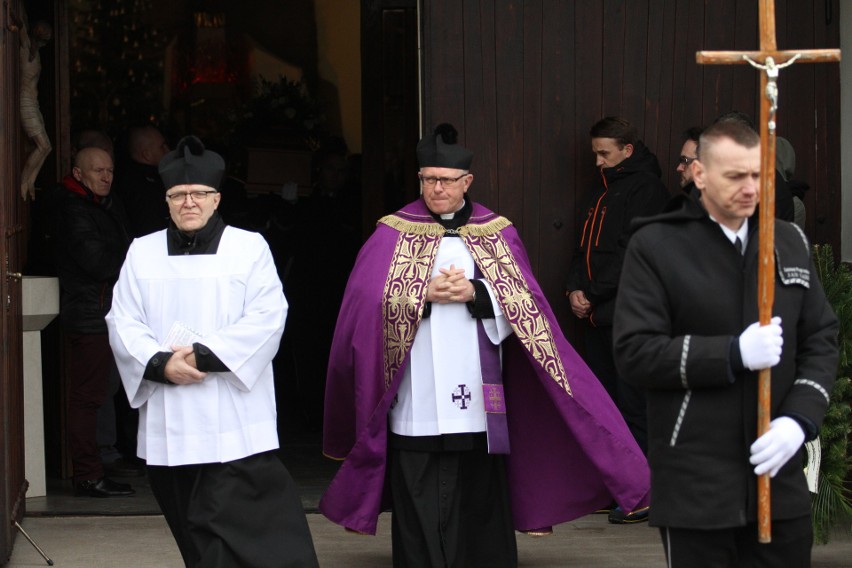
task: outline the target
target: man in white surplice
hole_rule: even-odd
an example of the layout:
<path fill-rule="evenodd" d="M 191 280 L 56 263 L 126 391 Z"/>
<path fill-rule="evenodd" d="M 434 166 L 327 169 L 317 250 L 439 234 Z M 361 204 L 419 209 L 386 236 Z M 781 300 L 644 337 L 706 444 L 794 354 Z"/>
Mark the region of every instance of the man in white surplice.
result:
<path fill-rule="evenodd" d="M 131 405 L 139 410 L 138 456 L 146 460 L 151 485 L 187 566 L 317 566 L 312 541 L 295 484 L 275 452 L 278 442 L 272 360 L 278 349 L 288 308 L 270 251 L 261 235 L 226 226 L 216 211 L 222 196 L 217 191 L 224 173 L 224 159 L 206 149 L 196 137 L 188 136 L 160 161 L 159 171 L 164 183 L 171 219 L 169 228 L 134 240 L 115 288 L 115 298 L 107 318 L 111 343 Z"/>

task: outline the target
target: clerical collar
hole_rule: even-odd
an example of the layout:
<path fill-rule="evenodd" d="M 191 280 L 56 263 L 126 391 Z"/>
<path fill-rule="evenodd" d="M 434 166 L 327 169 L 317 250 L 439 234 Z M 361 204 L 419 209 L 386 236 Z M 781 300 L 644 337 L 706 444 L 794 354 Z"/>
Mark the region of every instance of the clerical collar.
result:
<path fill-rule="evenodd" d="M 168 252 L 169 256 L 185 255 L 216 254 L 221 237 L 226 225 L 217 212 L 214 212 L 206 225 L 191 235 L 179 230 L 171 220 L 167 232 L 167 240 Z"/>
<path fill-rule="evenodd" d="M 448 231 L 455 231 L 460 227 L 464 225 L 469 221 L 472 211 L 472 202 L 465 200 L 463 207 L 454 213 L 448 214 L 439 214 L 431 213 L 432 217 Z"/>

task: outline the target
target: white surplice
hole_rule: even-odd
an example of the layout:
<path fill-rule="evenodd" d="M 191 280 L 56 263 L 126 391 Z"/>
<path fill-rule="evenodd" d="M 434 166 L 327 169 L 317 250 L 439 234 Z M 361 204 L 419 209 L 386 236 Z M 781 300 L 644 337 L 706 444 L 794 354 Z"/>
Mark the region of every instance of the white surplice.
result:
<path fill-rule="evenodd" d="M 138 455 L 152 465 L 179 465 L 230 461 L 278 448 L 277 425 L 272 360 L 279 347 L 288 307 L 269 248 L 261 235 L 226 226 L 216 254 L 168 256 L 165 230 L 134 240 L 115 288 L 112 308 L 107 317 L 110 341 L 131 406 L 139 409 Z M 167 385 L 143 379 L 144 369 L 153 355 L 162 350 L 161 344 L 176 321 L 191 329 L 232 372 L 210 373 L 201 383 L 189 385 Z"/>
<path fill-rule="evenodd" d="M 486 428 L 477 327 L 477 319 L 472 318 L 464 303 L 432 304 L 431 315 L 420 322 L 394 406 L 390 412 L 390 430 L 397 434 L 409 436 L 425 436 L 457 433 L 484 432 Z M 474 261 L 461 238 L 444 237 L 440 243 L 432 273 L 432 278 L 440 274 L 440 268 L 463 268 L 468 279 L 474 276 Z M 482 320 L 489 340 L 496 345 L 512 333 L 510 325 L 504 317 L 487 281 L 483 280 L 490 296 L 495 317 Z"/>

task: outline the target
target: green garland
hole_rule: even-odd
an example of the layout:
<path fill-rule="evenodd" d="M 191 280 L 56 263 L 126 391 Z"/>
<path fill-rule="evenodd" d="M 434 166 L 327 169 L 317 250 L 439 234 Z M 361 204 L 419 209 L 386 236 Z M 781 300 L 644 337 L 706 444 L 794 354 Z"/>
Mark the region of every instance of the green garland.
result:
<path fill-rule="evenodd" d="M 818 491 L 812 502 L 813 521 L 815 542 L 822 544 L 827 543 L 834 528 L 845 522 L 845 530 L 852 532 L 852 494 L 850 490 L 848 477 L 852 463 L 852 452 L 850 446 L 850 403 L 852 399 L 852 368 L 849 363 L 852 359 L 852 271 L 844 264 L 836 265 L 832 249 L 829 245 L 815 245 L 814 250 L 814 261 L 828 300 L 837 315 L 839 322 L 839 344 L 840 360 L 837 379 L 832 391 L 830 403 L 820 432 L 821 458 Z"/>

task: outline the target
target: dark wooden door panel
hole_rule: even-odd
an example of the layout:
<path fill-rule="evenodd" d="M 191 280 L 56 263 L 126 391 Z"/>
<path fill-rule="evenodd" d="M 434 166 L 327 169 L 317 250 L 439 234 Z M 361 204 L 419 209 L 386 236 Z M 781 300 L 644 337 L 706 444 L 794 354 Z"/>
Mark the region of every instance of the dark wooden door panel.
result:
<path fill-rule="evenodd" d="M 0 255 L 0 563 L 5 563 L 11 553 L 14 537 L 11 519 L 20 520 L 24 513 L 24 499 L 27 485 L 24 475 L 24 440 L 21 306 L 21 279 L 24 251 L 24 227 L 22 222 L 25 210 L 19 191 L 22 156 L 19 104 L 19 73 L 20 35 L 18 30 L 22 20 L 22 7 L 19 0 L 9 0 L 9 6 L 0 15 L 3 28 L 0 39 L 0 130 L 4 133 L 0 140 Z"/>
<path fill-rule="evenodd" d="M 758 108 L 758 73 L 748 66 L 699 66 L 694 53 L 702 49 L 752 49 L 758 47 L 756 2 L 741 0 L 702 2 L 691 0 L 462 0 L 421 0 L 421 22 L 423 95 L 422 120 L 427 129 L 444 120 L 457 125 L 463 143 L 475 151 L 473 197 L 511 219 L 525 240 L 535 270 L 559 318 L 569 332 L 574 325 L 562 290 L 578 227 L 579 207 L 596 174 L 588 136 L 589 126 L 609 113 L 624 116 L 638 127 L 640 136 L 659 158 L 664 181 L 672 193 L 680 191 L 675 166 L 685 128 L 707 124 L 724 111 L 739 110 L 755 116 Z M 779 134 L 788 138 L 797 152 L 797 177 L 809 183 L 807 232 L 812 241 L 840 246 L 839 67 L 834 64 L 794 66 L 780 74 Z M 826 20 L 824 3 L 776 0 L 780 48 L 838 47 L 839 27 L 836 18 Z"/>
<path fill-rule="evenodd" d="M 367 235 L 371 233 L 377 219 L 415 198 L 418 191 L 415 149 L 418 138 L 418 107 L 417 16 L 415 0 L 362 0 L 362 107 L 364 120 L 363 129 L 362 183 L 363 187 L 363 226 Z"/>

